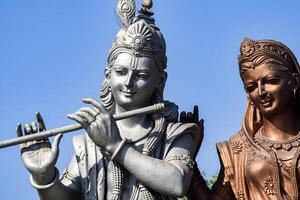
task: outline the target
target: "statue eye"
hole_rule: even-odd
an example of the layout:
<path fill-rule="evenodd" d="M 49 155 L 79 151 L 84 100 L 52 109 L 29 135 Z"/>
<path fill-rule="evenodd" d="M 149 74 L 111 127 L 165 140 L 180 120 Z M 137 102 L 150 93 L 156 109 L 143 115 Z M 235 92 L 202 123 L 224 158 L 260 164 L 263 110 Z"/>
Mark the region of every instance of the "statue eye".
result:
<path fill-rule="evenodd" d="M 115 73 L 120 76 L 123 76 L 127 74 L 127 70 L 124 68 L 114 68 Z"/>
<path fill-rule="evenodd" d="M 142 80 L 147 80 L 149 77 L 149 75 L 145 73 L 138 73 L 138 78 Z"/>
<path fill-rule="evenodd" d="M 267 84 L 271 84 L 274 85 L 278 84 L 280 79 L 278 78 L 280 77 L 269 77 L 266 81 Z"/>
<path fill-rule="evenodd" d="M 255 85 L 251 84 L 250 85 L 246 85 L 246 91 L 249 93 L 253 92 L 257 87 Z"/>

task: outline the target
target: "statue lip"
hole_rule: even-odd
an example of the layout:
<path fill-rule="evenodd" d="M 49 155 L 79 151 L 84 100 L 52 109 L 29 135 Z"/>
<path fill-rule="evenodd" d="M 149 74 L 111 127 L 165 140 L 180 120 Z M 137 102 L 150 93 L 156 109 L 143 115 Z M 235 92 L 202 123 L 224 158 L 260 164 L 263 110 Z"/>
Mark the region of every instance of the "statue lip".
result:
<path fill-rule="evenodd" d="M 125 95 L 123 96 L 129 97 L 133 96 L 135 93 L 136 95 L 136 93 L 129 90 L 121 90 L 121 92 Z"/>
<path fill-rule="evenodd" d="M 272 99 L 266 99 L 268 100 L 263 100 L 261 101 L 261 105 L 263 105 L 265 107 L 270 106 L 272 103 Z"/>

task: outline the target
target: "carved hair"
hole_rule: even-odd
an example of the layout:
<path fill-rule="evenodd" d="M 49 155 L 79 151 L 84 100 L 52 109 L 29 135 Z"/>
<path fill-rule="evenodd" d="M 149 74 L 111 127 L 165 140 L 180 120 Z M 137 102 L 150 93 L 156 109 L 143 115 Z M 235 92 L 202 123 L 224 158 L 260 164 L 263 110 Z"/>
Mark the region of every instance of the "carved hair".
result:
<path fill-rule="evenodd" d="M 294 73 L 292 72 L 295 70 L 291 70 L 294 68 L 288 67 L 287 67 L 279 60 L 273 57 L 271 57 L 266 55 L 262 55 L 255 58 L 252 61 L 248 61 L 240 64 L 240 75 L 243 80 L 244 76 L 244 72 L 249 69 L 253 69 L 263 64 L 270 64 L 273 69 L 276 70 L 290 72 Z"/>

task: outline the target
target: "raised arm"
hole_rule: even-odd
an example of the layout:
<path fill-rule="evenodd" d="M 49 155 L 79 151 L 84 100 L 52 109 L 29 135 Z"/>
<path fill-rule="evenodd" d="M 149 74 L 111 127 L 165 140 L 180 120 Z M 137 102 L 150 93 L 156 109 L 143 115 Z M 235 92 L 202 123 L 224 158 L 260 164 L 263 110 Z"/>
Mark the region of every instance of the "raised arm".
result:
<path fill-rule="evenodd" d="M 211 189 L 207 186 L 206 181 L 201 174 L 201 173 L 196 163 L 194 169 L 192 179 L 189 189 L 186 195 L 189 200 L 234 200 L 235 198 L 234 194 L 231 187 L 230 182 L 225 179 L 223 163 L 220 157 L 220 162 L 221 168 L 216 182 Z M 198 106 L 194 106 L 193 112 L 181 112 L 180 117 L 180 121 L 183 123 L 196 123 L 200 129 L 201 137 L 199 137 L 198 147 L 196 147 L 195 158 L 200 148 L 204 134 L 204 123 L 203 119 L 199 119 L 199 111 Z"/>
<path fill-rule="evenodd" d="M 21 145 L 21 152 L 23 163 L 26 168 L 30 173 L 30 181 L 33 187 L 37 189 L 39 193 L 40 199 L 45 200 L 54 200 L 52 199 L 61 200 L 79 200 L 80 194 L 75 190 L 66 185 L 72 186 L 70 183 L 63 184 L 59 178 L 59 172 L 55 166 L 59 153 L 59 145 L 62 134 L 55 137 L 53 144 L 52 145 L 48 139 L 38 141 L 30 142 Z M 29 134 L 33 134 L 37 132 L 46 130 L 44 122 L 40 113 L 36 113 L 37 122 L 33 122 L 30 124 L 26 124 L 24 130 L 25 135 Z M 21 124 L 17 124 L 17 135 L 22 137 L 23 133 Z M 73 167 L 72 172 L 76 174 L 75 168 Z"/>

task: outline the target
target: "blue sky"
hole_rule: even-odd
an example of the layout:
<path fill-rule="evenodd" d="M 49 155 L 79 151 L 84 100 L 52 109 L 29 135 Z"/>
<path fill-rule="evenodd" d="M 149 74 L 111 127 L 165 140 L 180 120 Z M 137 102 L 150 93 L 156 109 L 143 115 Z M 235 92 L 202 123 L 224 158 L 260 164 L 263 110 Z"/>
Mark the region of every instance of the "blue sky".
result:
<path fill-rule="evenodd" d="M 39 110 L 43 115 L 49 129 L 72 123 L 66 116 L 83 105 L 80 101 L 83 97 L 98 97 L 107 55 L 113 39 L 119 28 L 116 15 L 114 12 L 116 1 L 94 0 L 85 1 L 75 0 L 26 0 L 1 0 L 0 5 L 0 89 L 1 93 L 0 104 L 0 140 L 15 137 L 15 127 L 18 122 L 26 123 L 34 120 L 34 113 Z M 205 118 L 205 138 L 197 160 L 201 169 L 209 176 L 218 172 L 219 164 L 214 143 L 225 140 L 240 129 L 242 117 L 245 107 L 245 95 L 238 71 L 237 58 L 240 43 L 245 36 L 255 39 L 274 39 L 282 42 L 291 48 L 299 59 L 300 53 L 299 37 L 300 3 L 295 0 L 275 1 L 277 0 L 227 1 L 216 0 L 210 1 L 193 0 L 185 1 L 164 0 L 162 1 L 154 0 L 154 10 L 157 23 L 164 35 L 167 42 L 168 68 L 168 79 L 165 91 L 165 98 L 174 102 L 183 110 L 191 110 L 194 104 L 199 105 L 202 118 Z M 0 150 L 0 170 L 1 200 L 27 200 L 38 199 L 37 193 L 30 185 L 27 172 L 23 166 L 18 146 Z M 61 151 L 57 166 L 62 171 L 69 161 L 73 152 L 71 138 L 77 133 L 65 135 L 61 143 Z"/>

